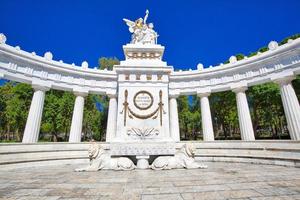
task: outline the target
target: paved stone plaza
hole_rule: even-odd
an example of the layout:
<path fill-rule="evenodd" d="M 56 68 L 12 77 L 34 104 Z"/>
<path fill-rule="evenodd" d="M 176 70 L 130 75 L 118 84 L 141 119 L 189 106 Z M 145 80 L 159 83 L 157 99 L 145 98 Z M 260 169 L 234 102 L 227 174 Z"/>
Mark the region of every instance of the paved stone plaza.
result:
<path fill-rule="evenodd" d="M 78 166 L 57 166 L 33 168 L 25 168 L 16 170 L 4 171 L 0 171 L 0 199 L 48 199 L 53 200 L 60 199 L 115 199 L 140 199 L 144 200 L 163 199 L 171 200 L 174 199 L 203 199 L 207 200 L 216 199 L 248 199 L 259 200 L 266 199 L 270 200 L 281 199 L 300 199 L 300 169 L 280 166 L 247 164 L 243 163 L 235 163 L 207 162 L 208 169 L 158 171 L 147 170 L 119 171 L 77 172 L 72 171 Z"/>

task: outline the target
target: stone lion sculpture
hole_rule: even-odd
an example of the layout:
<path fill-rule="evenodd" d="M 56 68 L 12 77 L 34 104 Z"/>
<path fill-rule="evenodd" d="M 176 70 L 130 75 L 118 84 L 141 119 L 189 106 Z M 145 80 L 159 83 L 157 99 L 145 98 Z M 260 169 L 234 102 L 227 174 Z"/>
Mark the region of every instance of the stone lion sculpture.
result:
<path fill-rule="evenodd" d="M 178 169 L 183 168 L 190 169 L 203 168 L 207 168 L 207 166 L 201 164 L 196 162 L 195 161 L 194 157 L 195 153 L 195 149 L 192 145 L 188 144 L 184 144 L 175 154 L 174 156 L 161 156 L 155 159 L 150 167 L 151 168 L 155 170 L 172 169 Z"/>
<path fill-rule="evenodd" d="M 111 158 L 110 154 L 100 145 L 94 142 L 95 143 L 92 143 L 88 150 L 88 153 L 90 161 L 90 165 L 84 168 L 75 169 L 75 171 L 79 172 L 84 171 L 96 171 L 104 169 L 121 170 L 132 170 L 136 168 L 136 167 L 132 161 L 128 158 L 127 157 Z"/>

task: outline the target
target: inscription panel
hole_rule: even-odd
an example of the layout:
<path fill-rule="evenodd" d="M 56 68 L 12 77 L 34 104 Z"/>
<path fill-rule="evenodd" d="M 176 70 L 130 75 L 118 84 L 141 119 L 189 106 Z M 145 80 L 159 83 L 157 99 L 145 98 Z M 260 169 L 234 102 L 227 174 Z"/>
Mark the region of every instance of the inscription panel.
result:
<path fill-rule="evenodd" d="M 141 91 L 140 91 L 136 93 L 133 99 L 134 104 L 135 106 L 136 107 L 141 110 L 146 110 L 150 108 L 153 104 L 153 96 L 147 91 L 143 91 L 145 90 Z"/>

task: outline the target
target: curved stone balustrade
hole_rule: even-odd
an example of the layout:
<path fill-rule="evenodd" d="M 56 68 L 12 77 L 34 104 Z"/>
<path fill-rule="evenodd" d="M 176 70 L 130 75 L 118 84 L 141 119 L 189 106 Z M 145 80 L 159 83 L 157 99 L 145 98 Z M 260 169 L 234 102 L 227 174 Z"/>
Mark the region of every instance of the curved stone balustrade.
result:
<path fill-rule="evenodd" d="M 69 91 L 81 91 L 98 94 L 115 93 L 117 85 L 117 76 L 115 72 L 105 70 L 91 69 L 87 67 L 87 62 L 83 62 L 81 67 L 64 63 L 61 61 L 56 61 L 52 60 L 52 54 L 49 52 L 45 53 L 44 57 L 39 56 L 34 53 L 29 53 L 20 49 L 20 47 L 13 47 L 0 42 L 0 77 L 5 79 L 27 83 L 34 85 L 46 86 L 53 89 Z"/>
<path fill-rule="evenodd" d="M 224 64 L 210 68 L 199 67 L 199 69 L 195 70 L 172 72 L 169 77 L 169 84 L 170 94 L 174 93 L 179 94 L 193 94 L 205 92 L 209 91 L 210 93 L 229 90 L 238 87 L 252 86 L 258 84 L 273 81 L 279 78 L 294 76 L 300 74 L 300 39 L 291 40 L 286 44 L 279 46 L 274 44 L 274 41 L 270 42 L 269 47 L 269 51 L 238 61 L 231 58 L 229 64 Z M 46 52 L 44 57 L 39 56 L 34 53 L 30 53 L 22 50 L 18 47 L 13 47 L 2 42 L 0 45 L 0 77 L 11 80 L 37 85 L 46 86 L 54 89 L 70 91 L 77 90 L 83 90 L 86 92 L 99 94 L 116 93 L 117 85 L 117 75 L 115 71 L 100 70 L 88 68 L 88 64 L 85 60 L 81 67 L 64 63 L 61 61 L 52 60 L 52 53 Z"/>
<path fill-rule="evenodd" d="M 246 86 L 246 87 L 273 81 L 281 77 L 294 76 L 300 74 L 300 39 L 297 39 L 288 43 L 263 53 L 258 53 L 257 55 L 238 61 L 233 61 L 227 64 L 223 64 L 215 67 L 202 69 L 202 67 L 198 70 L 173 72 L 170 76 L 170 85 L 169 83 L 170 93 L 191 94 L 206 92 L 208 91 L 212 93 L 229 90 L 233 88 Z"/>
<path fill-rule="evenodd" d="M 196 160 L 217 161 L 238 162 L 261 163 L 266 164 L 281 165 L 299 167 L 300 159 L 300 143 L 295 141 L 253 141 L 249 142 L 233 141 L 192 142 L 196 149 Z M 13 144 L 0 144 L 0 169 L 9 169 L 23 167 L 70 164 L 88 164 L 88 155 L 87 150 L 89 146 L 89 143 L 49 143 L 24 144 L 11 143 Z M 100 143 L 105 149 L 109 150 L 111 144 L 107 143 Z M 178 142 L 175 147 L 179 149 L 185 142 Z"/>

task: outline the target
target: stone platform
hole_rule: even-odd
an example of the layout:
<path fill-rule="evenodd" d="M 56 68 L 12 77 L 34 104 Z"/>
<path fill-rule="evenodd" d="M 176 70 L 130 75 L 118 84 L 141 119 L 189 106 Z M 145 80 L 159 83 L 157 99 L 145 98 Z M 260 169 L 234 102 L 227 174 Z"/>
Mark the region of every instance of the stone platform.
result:
<path fill-rule="evenodd" d="M 193 145 L 196 149 L 195 155 L 197 160 L 206 161 L 239 162 L 243 162 L 259 164 L 265 164 L 289 166 L 296 167 L 300 166 L 300 141 L 274 140 L 265 141 L 259 140 L 250 142 L 244 141 L 231 141 L 226 141 L 203 142 L 199 141 L 180 142 L 176 143 L 176 147 L 177 151 L 184 144 L 189 143 Z M 52 165 L 56 166 L 64 164 L 89 164 L 87 150 L 91 143 L 69 143 L 59 142 L 57 143 L 40 143 L 30 144 L 12 143 L 0 144 L 0 169 L 11 169 L 27 167 L 35 167 L 48 166 Z M 108 150 L 114 151 L 109 143 L 98 143 Z"/>
<path fill-rule="evenodd" d="M 44 199 L 55 200 L 70 199 L 74 200 L 85 199 L 113 199 L 144 200 L 165 199 L 169 200 L 178 199 L 184 200 L 195 199 L 203 200 L 222 199 L 235 199 L 268 200 L 285 199 L 287 200 L 300 199 L 300 168 L 269 165 L 262 165 L 242 163 L 206 162 L 208 169 L 185 170 L 155 171 L 149 170 L 119 171 L 79 172 L 72 171 L 79 165 L 67 165 L 36 167 L 5 170 L 0 170 L 0 199 L 6 200 L 15 199 Z"/>

